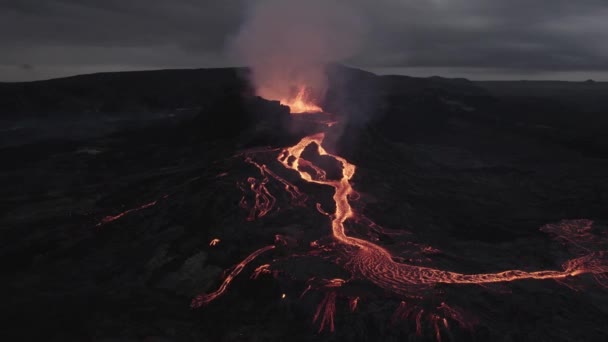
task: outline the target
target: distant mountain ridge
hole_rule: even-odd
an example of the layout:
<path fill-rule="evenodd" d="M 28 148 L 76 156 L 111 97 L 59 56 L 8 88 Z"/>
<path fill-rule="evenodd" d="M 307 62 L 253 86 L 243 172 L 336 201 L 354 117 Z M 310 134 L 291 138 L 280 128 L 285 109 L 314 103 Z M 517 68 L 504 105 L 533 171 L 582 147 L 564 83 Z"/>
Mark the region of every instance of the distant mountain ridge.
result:
<path fill-rule="evenodd" d="M 608 82 L 493 81 L 475 82 L 460 78 L 452 79 L 438 77 L 420 78 L 405 76 L 379 76 L 366 71 L 339 65 L 332 65 L 327 68 L 329 87 L 323 107 L 327 112 L 349 116 L 349 124 L 366 125 L 371 121 L 378 122 L 396 135 L 416 135 L 423 131 L 435 132 L 439 127 L 475 123 L 495 126 L 529 135 L 542 137 L 601 156 L 608 156 L 608 142 L 605 138 L 608 125 Z M 10 121 L 33 118 L 94 118 L 107 113 L 119 115 L 134 114 L 144 117 L 153 113 L 170 114 L 184 109 L 205 116 L 230 103 L 255 103 L 255 93 L 248 80 L 248 68 L 221 68 L 216 69 L 185 69 L 100 73 L 41 81 L 13 83 L 0 83 L 0 119 Z M 238 117 L 227 117 L 223 119 L 233 122 Z M 251 110 L 245 105 L 244 110 Z"/>
<path fill-rule="evenodd" d="M 38 81 L 6 83 L 0 82 L 0 116 L 64 112 L 133 112 L 162 111 L 203 106 L 224 93 L 253 94 L 247 79 L 249 70 L 245 68 L 216 68 L 212 69 L 176 69 L 98 73 Z M 369 72 L 339 65 L 333 65 L 328 68 L 330 92 L 359 91 L 380 93 L 384 99 L 404 96 L 421 95 L 429 93 L 464 96 L 490 96 L 498 98 L 532 98 L 541 99 L 552 98 L 582 107 L 582 111 L 591 112 L 608 110 L 608 82 L 496 81 L 473 82 L 463 78 L 450 79 L 435 76 L 426 78 L 393 75 L 379 76 Z"/>
<path fill-rule="evenodd" d="M 0 83 L 0 113 L 5 114 L 65 112 L 137 112 L 170 110 L 185 107 L 198 107 L 204 104 L 207 99 L 216 97 L 227 91 L 247 91 L 247 84 L 243 82 L 240 73 L 247 72 L 243 69 L 225 68 L 221 69 L 162 70 L 101 73 L 75 76 L 41 81 L 12 83 Z"/>
<path fill-rule="evenodd" d="M 218 68 L 216 69 L 177 69 L 98 73 L 38 81 L 6 83 L 0 83 L 0 115 L 4 116 L 14 114 L 63 112 L 137 112 L 171 110 L 182 107 L 198 107 L 206 105 L 211 100 L 226 92 L 248 94 L 253 93 L 247 80 L 248 68 Z M 369 92 L 371 86 L 388 91 L 387 95 L 397 95 L 402 92 L 417 93 L 428 88 L 434 88 L 449 92 L 457 91 L 476 92 L 482 91 L 474 83 L 464 79 L 446 79 L 437 77 L 425 78 L 418 78 L 403 76 L 378 76 L 372 73 L 352 68 L 334 65 L 328 68 L 328 75 L 334 88 L 357 88 L 364 84 Z"/>

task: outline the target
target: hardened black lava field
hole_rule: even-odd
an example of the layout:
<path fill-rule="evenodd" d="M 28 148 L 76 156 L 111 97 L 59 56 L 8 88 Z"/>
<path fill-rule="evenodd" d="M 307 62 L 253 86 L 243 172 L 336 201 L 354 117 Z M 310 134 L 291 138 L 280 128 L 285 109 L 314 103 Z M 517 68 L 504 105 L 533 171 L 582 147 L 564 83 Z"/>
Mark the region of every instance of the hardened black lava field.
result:
<path fill-rule="evenodd" d="M 603 341 L 608 335 L 607 258 L 608 242 L 608 151 L 605 82 L 472 82 L 462 79 L 382 76 L 334 65 L 327 70 L 330 83 L 325 101 L 307 105 L 304 90 L 296 90 L 295 101 L 316 113 L 298 114 L 277 102 L 256 97 L 241 76 L 245 70 L 225 69 L 157 71 L 102 74 L 28 83 L 0 84 L 0 101 L 7 113 L 2 119 L 0 186 L 3 190 L 0 224 L 4 320 L 6 340 L 153 341 L 401 341 Z"/>

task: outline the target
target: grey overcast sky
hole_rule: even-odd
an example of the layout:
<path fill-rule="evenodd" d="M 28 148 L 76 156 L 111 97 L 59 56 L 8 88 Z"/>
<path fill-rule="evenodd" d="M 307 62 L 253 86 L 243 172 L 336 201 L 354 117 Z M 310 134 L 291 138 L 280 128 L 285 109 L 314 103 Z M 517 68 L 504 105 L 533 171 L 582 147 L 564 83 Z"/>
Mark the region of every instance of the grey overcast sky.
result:
<path fill-rule="evenodd" d="M 608 80 L 608 1 L 603 0 L 342 0 L 365 17 L 369 32 L 360 52 L 346 62 L 351 65 L 382 73 L 396 73 L 424 76 L 438 75 L 452 77 L 461 76 L 473 79 L 525 79 Z M 232 66 L 236 64 L 225 52 L 226 42 L 235 36 L 247 13 L 249 0 L 0 0 L 0 81 L 32 80 L 100 71 L 175 68 Z"/>

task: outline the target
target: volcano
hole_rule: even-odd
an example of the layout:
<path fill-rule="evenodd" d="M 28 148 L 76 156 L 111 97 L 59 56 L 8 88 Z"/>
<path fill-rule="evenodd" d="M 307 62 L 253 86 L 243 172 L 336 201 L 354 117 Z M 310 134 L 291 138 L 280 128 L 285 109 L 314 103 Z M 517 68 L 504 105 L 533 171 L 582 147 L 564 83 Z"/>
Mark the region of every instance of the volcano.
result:
<path fill-rule="evenodd" d="M 327 69 L 329 88 L 323 102 L 308 97 L 304 86 L 290 99 L 257 98 L 242 77 L 246 70 L 175 70 L 91 75 L 22 84 L 0 84 L 0 101 L 7 110 L 2 146 L 4 199 L 2 260 L 6 269 L 5 320 L 17 322 L 4 332 L 12 339 L 91 340 L 117 339 L 152 340 L 387 340 L 454 341 L 483 340 L 602 341 L 608 333 L 604 323 L 608 316 L 608 219 L 608 153 L 605 84 L 563 83 L 474 82 L 459 79 L 382 76 L 336 65 Z M 37 329 L 18 329 L 27 322 Z"/>

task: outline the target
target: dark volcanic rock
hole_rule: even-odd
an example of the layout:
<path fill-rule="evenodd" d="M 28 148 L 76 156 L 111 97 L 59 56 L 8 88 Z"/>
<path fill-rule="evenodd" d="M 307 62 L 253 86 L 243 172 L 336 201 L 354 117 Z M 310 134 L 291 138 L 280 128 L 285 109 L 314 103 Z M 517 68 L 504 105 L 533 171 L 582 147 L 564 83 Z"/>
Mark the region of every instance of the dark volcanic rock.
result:
<path fill-rule="evenodd" d="M 401 299 L 390 296 L 367 281 L 355 280 L 343 289 L 346 296 L 366 294 L 353 314 L 342 297 L 337 300 L 336 333 L 317 333 L 319 326 L 311 322 L 324 293 L 316 290 L 301 296 L 311 275 L 348 278 L 346 272 L 323 255 L 282 260 L 289 251 L 304 256 L 312 243 L 331 244 L 329 219 L 317 211 L 316 204 L 332 213 L 332 188 L 304 183 L 276 162 L 278 150 L 320 127 L 289 116 L 286 107 L 252 96 L 236 69 L 100 74 L 40 82 L 0 85 L 0 103 L 13 114 L 50 116 L 59 111 L 152 111 L 191 107 L 194 114 L 183 118 L 163 117 L 153 122 L 134 121 L 110 134 L 75 136 L 56 135 L 0 147 L 0 189 L 0 263 L 2 267 L 2 340 L 89 341 L 319 341 L 434 340 L 432 335 L 417 336 L 415 321 L 389 322 Z M 324 108 L 345 123 L 329 129 L 337 137 L 327 146 L 358 166 L 352 183 L 362 197 L 353 204 L 358 211 L 395 234 L 384 235 L 350 225 L 353 234 L 377 239 L 401 260 L 415 258 L 395 235 L 405 234 L 406 242 L 439 249 L 428 257 L 430 266 L 467 273 L 500 271 L 506 269 L 560 269 L 560 263 L 573 255 L 537 229 L 542 225 L 564 219 L 587 218 L 595 221 L 598 229 L 606 229 L 608 201 L 608 159 L 605 117 L 592 110 L 602 105 L 571 101 L 567 111 L 552 103 L 565 94 L 579 100 L 604 85 L 561 84 L 558 93 L 525 84 L 502 85 L 436 78 L 380 77 L 367 72 L 336 66 L 329 70 L 331 85 Z M 438 286 L 439 298 L 426 298 L 431 306 L 445 298 L 481 320 L 472 332 L 454 327 L 442 333 L 446 341 L 603 341 L 607 335 L 608 300 L 589 276 L 569 284 L 584 290 L 574 291 L 554 281 L 525 281 L 495 286 Z M 284 192 L 284 185 L 271 179 L 266 185 L 278 203 L 267 215 L 249 223 L 250 205 L 240 206 L 243 196 L 251 203 L 254 197 L 247 189 L 249 176 L 260 182 L 264 177 L 256 167 L 243 160 L 249 154 L 309 195 L 305 206 L 299 206 Z M 233 280 L 228 292 L 203 310 L 189 309 L 193 295 L 217 289 L 226 271 L 257 249 L 273 243 L 276 234 L 284 235 L 289 246 L 262 255 Z M 249 279 L 254 268 L 277 259 L 282 274 Z M 334 177 L 340 170 L 334 161 L 306 151 Z M 104 217 L 125 215 L 114 221 L 98 226 Z M 215 237 L 221 241 L 215 247 L 208 244 Z"/>
<path fill-rule="evenodd" d="M 208 291 L 221 274 L 223 270 L 216 266 L 206 266 L 207 256 L 207 252 L 201 251 L 185 260 L 179 269 L 173 272 L 163 275 L 161 280 L 158 281 L 157 287 L 163 289 L 170 290 L 177 294 L 192 298 L 197 295 Z M 166 258 L 167 257 L 163 254 L 154 257 Z M 152 261 L 157 263 L 157 260 Z"/>
<path fill-rule="evenodd" d="M 192 131 L 187 135 L 195 137 L 199 135 L 201 139 L 209 141 L 219 139 L 232 140 L 238 138 L 250 144 L 265 145 L 276 144 L 284 139 L 289 129 L 290 120 L 289 107 L 283 106 L 277 101 L 268 101 L 258 97 L 244 97 L 239 94 L 228 93 L 217 99 L 207 107 L 203 108 L 199 114 L 193 119 L 183 123 L 184 129 Z"/>
<path fill-rule="evenodd" d="M 78 112 L 83 113 L 132 112 L 152 112 L 180 108 L 201 107 L 226 92 L 248 92 L 248 87 L 244 77 L 246 69 L 217 69 L 169 70 L 104 73 L 85 75 L 42 81 L 14 83 L 0 83 L 0 107 L 2 116 L 15 115 L 20 117 L 35 115 L 56 115 L 60 113 Z"/>

